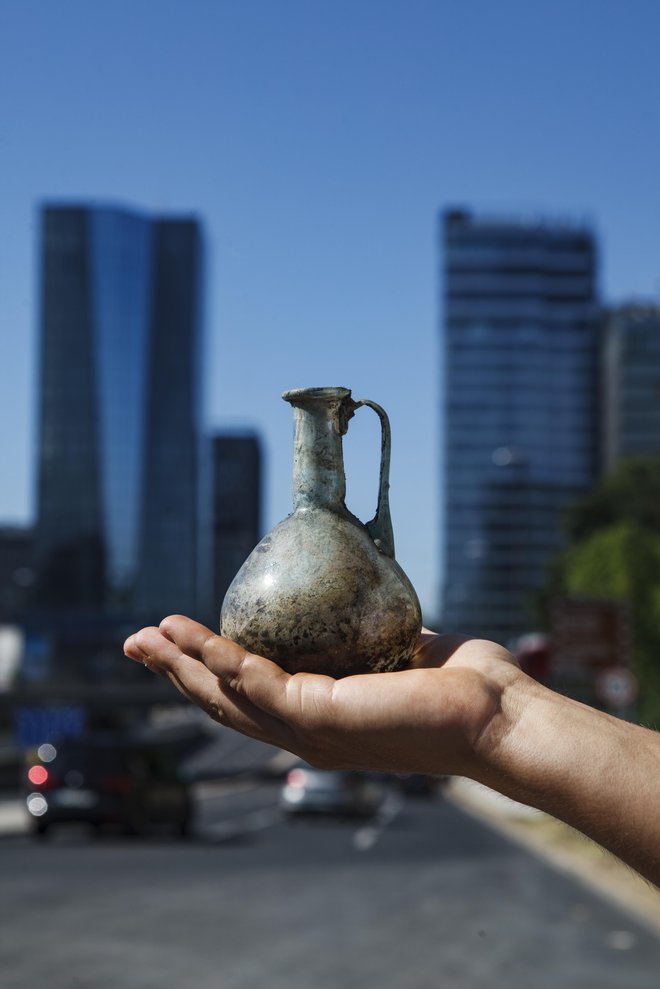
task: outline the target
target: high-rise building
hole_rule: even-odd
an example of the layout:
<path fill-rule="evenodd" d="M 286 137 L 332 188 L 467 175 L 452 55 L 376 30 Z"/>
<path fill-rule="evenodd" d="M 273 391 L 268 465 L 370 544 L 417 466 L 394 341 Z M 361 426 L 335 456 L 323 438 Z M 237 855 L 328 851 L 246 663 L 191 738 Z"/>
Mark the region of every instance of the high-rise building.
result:
<path fill-rule="evenodd" d="M 194 218 L 148 217 L 128 210 L 98 206 L 48 205 L 42 211 L 38 484 L 35 554 L 37 578 L 36 604 L 42 609 L 110 615 L 119 612 L 157 616 L 172 611 L 196 614 L 198 574 L 198 505 L 199 493 L 201 290 L 202 251 L 200 225 Z"/>
<path fill-rule="evenodd" d="M 21 620 L 26 609 L 34 577 L 32 566 L 33 530 L 27 526 L 1 525 L 0 530 L 0 624 Z"/>
<path fill-rule="evenodd" d="M 212 622 L 217 627 L 222 602 L 230 583 L 261 537 L 262 457 L 259 437 L 253 433 L 240 434 L 221 433 L 212 437 L 212 500 L 214 598 Z"/>
<path fill-rule="evenodd" d="M 597 470 L 598 337 L 595 245 L 591 232 L 586 228 L 479 218 L 457 209 L 444 214 L 442 225 L 444 272 L 443 370 L 444 452 L 443 627 L 463 631 L 507 643 L 530 628 L 530 597 L 545 581 L 549 564 L 562 542 L 561 515 L 574 499 L 592 484 Z"/>
<path fill-rule="evenodd" d="M 630 304 L 611 310 L 605 317 L 605 332 L 603 350 L 603 465 L 605 470 L 611 470 L 624 458 L 643 455 L 660 455 L 660 307 Z"/>

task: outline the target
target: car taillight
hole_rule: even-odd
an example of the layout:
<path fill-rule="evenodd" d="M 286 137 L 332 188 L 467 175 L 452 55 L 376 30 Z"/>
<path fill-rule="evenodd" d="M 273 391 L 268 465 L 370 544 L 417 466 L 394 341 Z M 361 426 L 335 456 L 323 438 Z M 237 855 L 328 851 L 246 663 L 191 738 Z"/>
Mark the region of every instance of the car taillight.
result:
<path fill-rule="evenodd" d="M 36 786 L 44 786 L 49 781 L 49 772 L 43 765 L 34 765 L 29 770 L 27 775 L 30 782 L 31 783 Z"/>
<path fill-rule="evenodd" d="M 54 772 L 41 765 L 38 764 L 33 766 L 28 770 L 27 777 L 30 783 L 41 790 L 51 790 L 59 784 L 59 780 Z"/>
<path fill-rule="evenodd" d="M 307 775 L 304 770 L 297 768 L 299 769 L 293 769 L 288 773 L 287 780 L 288 785 L 295 788 L 300 788 L 304 787 L 307 781 Z"/>

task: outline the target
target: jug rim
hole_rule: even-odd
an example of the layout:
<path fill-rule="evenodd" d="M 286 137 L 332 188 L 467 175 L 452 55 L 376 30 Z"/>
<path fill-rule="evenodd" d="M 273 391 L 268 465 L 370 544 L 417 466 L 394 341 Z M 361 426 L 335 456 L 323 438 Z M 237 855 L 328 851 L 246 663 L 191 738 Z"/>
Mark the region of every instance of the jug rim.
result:
<path fill-rule="evenodd" d="M 285 391 L 282 395 L 283 400 L 289 402 L 318 399 L 334 400 L 348 398 L 351 394 L 351 390 L 342 386 L 327 386 L 325 387 L 319 387 L 297 388 Z"/>

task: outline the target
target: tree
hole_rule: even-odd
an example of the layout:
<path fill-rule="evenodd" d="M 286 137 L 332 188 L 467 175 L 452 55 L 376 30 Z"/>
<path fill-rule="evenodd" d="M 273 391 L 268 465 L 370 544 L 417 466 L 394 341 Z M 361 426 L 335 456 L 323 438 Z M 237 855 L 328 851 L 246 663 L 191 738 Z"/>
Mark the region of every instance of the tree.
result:
<path fill-rule="evenodd" d="M 563 590 L 566 594 L 602 598 L 617 598 L 628 602 L 633 628 L 633 648 L 632 665 L 640 685 L 640 718 L 653 727 L 660 726 L 660 537 L 633 522 L 624 521 L 599 530 L 569 548 L 563 558 Z"/>
<path fill-rule="evenodd" d="M 617 469 L 603 479 L 592 491 L 574 507 L 567 517 L 567 528 L 570 540 L 576 542 L 598 531 L 622 521 L 634 522 L 649 532 L 660 534 L 660 456 L 631 458 L 624 460 Z"/>
<path fill-rule="evenodd" d="M 569 545 L 558 561 L 543 598 L 560 594 L 622 599 L 629 605 L 633 627 L 633 669 L 640 684 L 640 720 L 652 727 L 660 727 L 660 456 L 626 460 L 573 509 L 568 518 Z"/>

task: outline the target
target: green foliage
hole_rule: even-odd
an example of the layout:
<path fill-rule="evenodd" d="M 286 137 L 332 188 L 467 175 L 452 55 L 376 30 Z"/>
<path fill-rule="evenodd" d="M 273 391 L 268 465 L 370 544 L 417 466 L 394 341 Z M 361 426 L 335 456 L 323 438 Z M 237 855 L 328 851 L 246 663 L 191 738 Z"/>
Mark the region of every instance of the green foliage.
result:
<path fill-rule="evenodd" d="M 653 726 L 660 726 L 660 456 L 626 461 L 571 512 L 568 521 L 570 545 L 557 562 L 543 597 L 545 601 L 558 593 L 599 598 L 614 598 L 626 601 L 629 605 L 633 628 L 633 667 L 640 684 L 640 721 Z"/>
<path fill-rule="evenodd" d="M 660 533 L 660 456 L 632 458 L 625 460 L 614 472 L 603 479 L 588 496 L 579 502 L 568 515 L 567 526 L 570 539 L 575 542 L 621 521 L 634 522 L 651 532 Z"/>
<path fill-rule="evenodd" d="M 622 521 L 599 530 L 574 544 L 566 551 L 563 561 L 563 588 L 569 594 L 620 598 L 646 604 L 649 592 L 655 586 L 660 586 L 660 536 L 649 532 L 635 522 Z"/>

